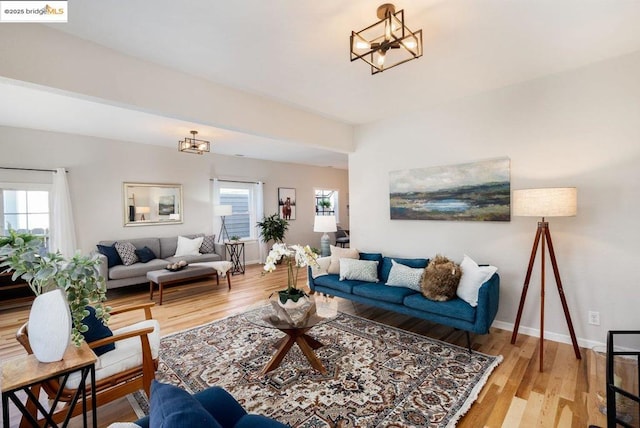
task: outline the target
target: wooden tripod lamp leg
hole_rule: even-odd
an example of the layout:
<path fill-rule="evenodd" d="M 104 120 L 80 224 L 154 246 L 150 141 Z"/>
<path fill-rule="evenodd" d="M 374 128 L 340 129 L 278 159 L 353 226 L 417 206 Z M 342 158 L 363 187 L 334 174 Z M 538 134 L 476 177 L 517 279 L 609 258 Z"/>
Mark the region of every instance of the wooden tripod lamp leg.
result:
<path fill-rule="evenodd" d="M 541 256 L 542 256 L 541 267 L 540 337 L 539 357 L 540 363 L 539 370 L 543 372 L 544 340 L 544 310 L 545 288 L 545 247 L 549 248 L 549 255 L 554 272 L 554 276 L 568 326 L 575 354 L 577 359 L 581 359 L 581 355 L 572 323 L 561 280 L 549 229 L 548 224 L 543 218 L 538 224 L 538 228 L 535 237 L 523 288 L 517 315 L 511 340 L 512 345 L 516 342 L 519 327 L 525 301 L 534 264 L 539 242 L 542 241 Z"/>
<path fill-rule="evenodd" d="M 556 283 L 563 308 L 564 313 L 568 326 L 576 358 L 581 360 L 581 355 L 572 323 L 562 284 L 554 251 L 549 228 L 545 229 L 546 240 L 548 244 L 549 252 L 550 257 L 554 273 Z"/>
<path fill-rule="evenodd" d="M 541 236 L 542 231 L 540 225 L 539 225 L 535 236 L 532 249 L 528 267 L 522 292 L 518 310 L 514 328 L 511 340 L 511 344 L 514 344 L 516 341 L 524 305 L 534 264 L 538 246 Z"/>

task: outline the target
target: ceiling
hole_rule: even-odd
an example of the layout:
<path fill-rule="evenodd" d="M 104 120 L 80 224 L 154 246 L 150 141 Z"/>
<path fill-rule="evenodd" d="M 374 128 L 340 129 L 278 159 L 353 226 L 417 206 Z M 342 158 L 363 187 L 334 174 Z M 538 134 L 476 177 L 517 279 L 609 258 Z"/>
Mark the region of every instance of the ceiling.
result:
<path fill-rule="evenodd" d="M 396 3 L 397 9 L 404 9 L 406 23 L 412 30 L 423 29 L 424 57 L 373 76 L 363 61 L 349 62 L 349 34 L 374 23 L 379 2 L 363 0 L 298 1 L 294 0 L 237 0 L 230 2 L 199 0 L 180 2 L 165 0 L 127 0 L 125 9 L 121 0 L 89 0 L 69 3 L 69 23 L 48 26 L 133 56 L 350 124 L 364 124 L 422 109 L 426 109 L 466 97 L 640 50 L 640 0 L 406 0 Z M 52 130 L 153 144 L 176 145 L 175 130 L 193 127 L 214 140 L 213 152 L 224 154 L 346 168 L 346 154 L 308 148 L 146 113 L 23 86 L 0 80 L 0 124 L 45 129 L 56 124 L 43 125 L 38 115 L 21 114 L 37 105 L 61 128 Z M 73 120 L 54 117 L 60 103 L 74 111 Z M 105 126 L 104 114 L 118 120 L 119 128 Z"/>

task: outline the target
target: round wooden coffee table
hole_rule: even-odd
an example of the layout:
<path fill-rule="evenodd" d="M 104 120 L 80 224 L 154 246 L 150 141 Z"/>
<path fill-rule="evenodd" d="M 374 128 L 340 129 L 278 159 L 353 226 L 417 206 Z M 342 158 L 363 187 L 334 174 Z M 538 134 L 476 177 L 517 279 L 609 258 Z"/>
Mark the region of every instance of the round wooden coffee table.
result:
<path fill-rule="evenodd" d="M 276 310 L 271 305 L 265 306 L 249 312 L 245 314 L 245 318 L 252 324 L 267 328 L 276 328 L 287 335 L 275 344 L 276 352 L 261 372 L 263 375 L 279 367 L 282 361 L 294 344 L 297 344 L 308 361 L 313 368 L 321 373 L 325 374 L 326 370 L 322 363 L 315 353 L 314 350 L 325 345 L 306 333 L 316 326 L 327 322 L 335 318 L 337 315 L 325 318 L 318 316 L 316 312 L 315 303 L 313 303 L 309 312 L 309 316 L 295 325 L 289 322 L 281 320 L 276 314 Z"/>

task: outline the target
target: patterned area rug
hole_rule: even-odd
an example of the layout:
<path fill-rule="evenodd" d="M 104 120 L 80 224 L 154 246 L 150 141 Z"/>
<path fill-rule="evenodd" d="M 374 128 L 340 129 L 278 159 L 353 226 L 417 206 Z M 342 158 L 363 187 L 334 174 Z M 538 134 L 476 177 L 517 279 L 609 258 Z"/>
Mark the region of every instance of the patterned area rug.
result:
<path fill-rule="evenodd" d="M 259 374 L 275 352 L 274 344 L 285 335 L 281 332 L 252 324 L 241 314 L 168 336 L 161 339 L 160 364 L 156 379 L 196 392 L 213 385 L 224 386 L 249 412 L 267 415 L 295 427 L 452 427 L 468 411 L 492 371 L 502 360 L 502 356 L 489 356 L 412 333 L 348 314 L 339 314 L 336 319 L 313 328 L 309 334 L 325 345 L 315 351 L 327 370 L 326 376 L 313 370 L 296 344 L 279 367 L 266 375 Z M 143 412 L 149 411 L 146 396 L 140 392 L 135 398 Z"/>

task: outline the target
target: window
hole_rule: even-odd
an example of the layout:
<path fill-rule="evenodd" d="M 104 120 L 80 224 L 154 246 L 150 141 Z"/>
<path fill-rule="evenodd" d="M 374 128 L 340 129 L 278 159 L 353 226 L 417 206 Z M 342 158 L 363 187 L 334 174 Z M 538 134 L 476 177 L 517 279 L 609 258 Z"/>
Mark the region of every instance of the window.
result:
<path fill-rule="evenodd" d="M 257 239 L 255 224 L 257 223 L 255 202 L 256 198 L 254 194 L 255 190 L 255 183 L 229 182 L 219 181 L 216 189 L 214 184 L 214 202 L 217 193 L 219 205 L 231 205 L 233 214 L 225 217 L 225 224 L 229 237 L 236 236 L 242 239 Z M 216 230 L 219 230 L 220 224 L 218 222 Z M 219 222 L 219 217 L 214 220 Z"/>
<path fill-rule="evenodd" d="M 325 215 L 334 215 L 338 220 L 338 191 L 334 190 L 316 190 L 315 193 L 316 207 L 315 205 L 316 215 L 320 216 Z"/>
<path fill-rule="evenodd" d="M 2 223 L 0 226 L 0 235 L 6 235 L 10 228 L 22 233 L 27 232 L 42 236 L 46 239 L 48 235 L 50 218 L 49 211 L 49 191 L 36 189 L 32 190 L 22 189 L 9 189 L 5 187 L 2 191 L 1 215 L 2 219 Z M 32 184 L 27 187 L 34 187 Z"/>

